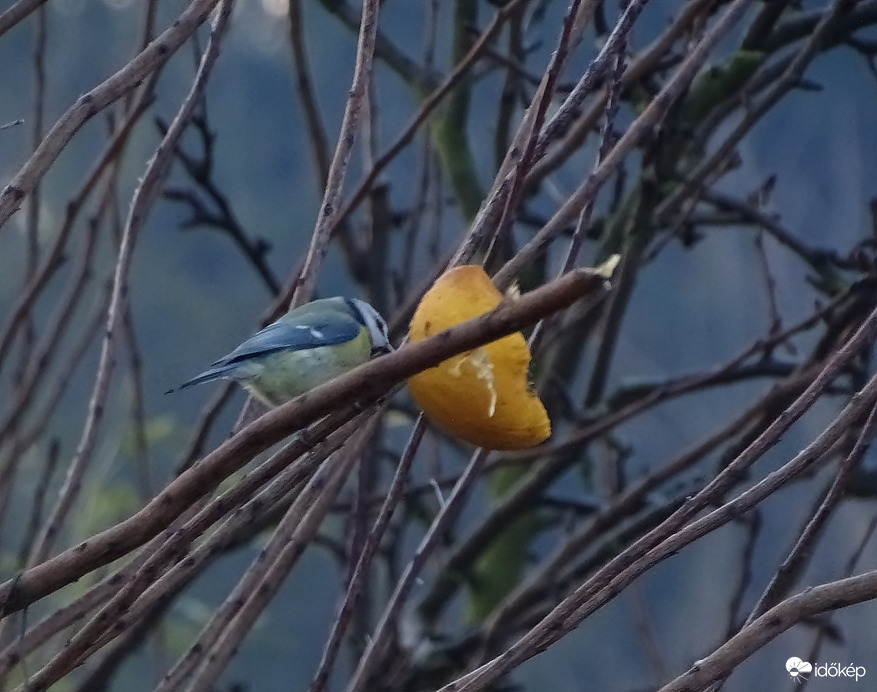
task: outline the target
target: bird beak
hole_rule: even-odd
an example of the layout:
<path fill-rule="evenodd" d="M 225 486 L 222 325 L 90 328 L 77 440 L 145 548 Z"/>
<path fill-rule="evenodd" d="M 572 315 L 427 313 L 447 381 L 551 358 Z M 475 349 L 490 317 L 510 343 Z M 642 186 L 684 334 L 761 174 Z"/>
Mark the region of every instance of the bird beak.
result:
<path fill-rule="evenodd" d="M 378 356 L 387 354 L 392 353 L 395 349 L 390 345 L 388 344 L 385 346 L 376 347 L 371 350 L 371 357 L 373 358 Z"/>

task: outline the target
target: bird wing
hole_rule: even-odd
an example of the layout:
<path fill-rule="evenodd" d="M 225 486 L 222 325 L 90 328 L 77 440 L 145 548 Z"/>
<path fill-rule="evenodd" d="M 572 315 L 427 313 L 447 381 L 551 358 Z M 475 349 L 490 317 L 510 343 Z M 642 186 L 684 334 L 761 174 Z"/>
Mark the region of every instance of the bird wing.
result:
<path fill-rule="evenodd" d="M 357 322 L 338 320 L 314 320 L 304 324 L 292 324 L 282 321 L 272 323 L 245 341 L 232 352 L 212 364 L 212 367 L 235 364 L 248 359 L 286 350 L 295 351 L 335 345 L 348 342 L 357 337 L 361 327 Z"/>
<path fill-rule="evenodd" d="M 358 322 L 341 319 L 305 317 L 299 324 L 292 324 L 281 319 L 269 325 L 245 341 L 230 353 L 211 364 L 209 369 L 176 388 L 181 389 L 233 375 L 240 363 L 281 351 L 297 351 L 341 344 L 355 339 L 362 327 Z"/>

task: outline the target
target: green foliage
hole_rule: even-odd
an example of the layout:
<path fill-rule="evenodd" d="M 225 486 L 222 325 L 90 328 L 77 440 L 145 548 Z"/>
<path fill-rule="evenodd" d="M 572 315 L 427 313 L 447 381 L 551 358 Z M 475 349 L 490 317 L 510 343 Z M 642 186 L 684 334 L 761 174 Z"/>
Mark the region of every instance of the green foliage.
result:
<path fill-rule="evenodd" d="M 513 521 L 484 549 L 475 563 L 469 582 L 470 589 L 467 604 L 467 620 L 472 623 L 478 623 L 488 616 L 495 606 L 519 583 L 525 567 L 531 543 L 540 527 L 538 512 L 531 510 L 524 513 Z M 520 480 L 524 472 L 519 466 L 498 469 L 491 474 L 489 487 L 491 498 L 495 501 L 500 499 Z"/>
<path fill-rule="evenodd" d="M 724 65 L 709 67 L 695 81 L 681 107 L 682 122 L 692 126 L 702 121 L 716 106 L 742 89 L 755 72 L 759 69 L 768 56 L 762 51 L 740 49 L 729 58 Z"/>
<path fill-rule="evenodd" d="M 71 530 L 72 535 L 83 536 L 92 535 L 131 515 L 142 504 L 135 487 L 127 480 L 120 479 L 109 483 L 103 482 L 89 482 L 82 492 L 82 509 L 73 516 Z"/>

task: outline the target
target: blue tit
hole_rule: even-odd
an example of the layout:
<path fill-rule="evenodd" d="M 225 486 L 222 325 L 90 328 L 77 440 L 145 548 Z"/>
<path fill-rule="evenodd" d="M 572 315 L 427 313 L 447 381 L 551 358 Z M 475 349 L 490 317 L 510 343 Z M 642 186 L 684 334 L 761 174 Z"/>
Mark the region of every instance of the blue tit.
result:
<path fill-rule="evenodd" d="M 361 300 L 342 297 L 333 297 L 313 301 L 293 309 L 245 341 L 232 352 L 213 363 L 209 369 L 181 385 L 178 389 L 219 379 L 233 379 L 269 407 L 277 406 L 370 360 L 373 356 L 392 351 L 389 341 L 386 322 L 372 306 Z"/>

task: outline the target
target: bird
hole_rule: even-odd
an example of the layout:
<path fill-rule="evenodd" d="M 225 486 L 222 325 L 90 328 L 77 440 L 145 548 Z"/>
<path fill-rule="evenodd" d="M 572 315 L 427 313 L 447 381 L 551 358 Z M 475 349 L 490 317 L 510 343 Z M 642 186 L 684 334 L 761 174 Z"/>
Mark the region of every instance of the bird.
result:
<path fill-rule="evenodd" d="M 376 309 L 363 300 L 338 296 L 315 300 L 291 309 L 287 313 L 246 340 L 231 352 L 214 362 L 208 369 L 166 393 L 172 392 L 219 379 L 233 379 L 268 407 L 276 407 L 378 356 L 392 351 L 386 322 Z"/>

